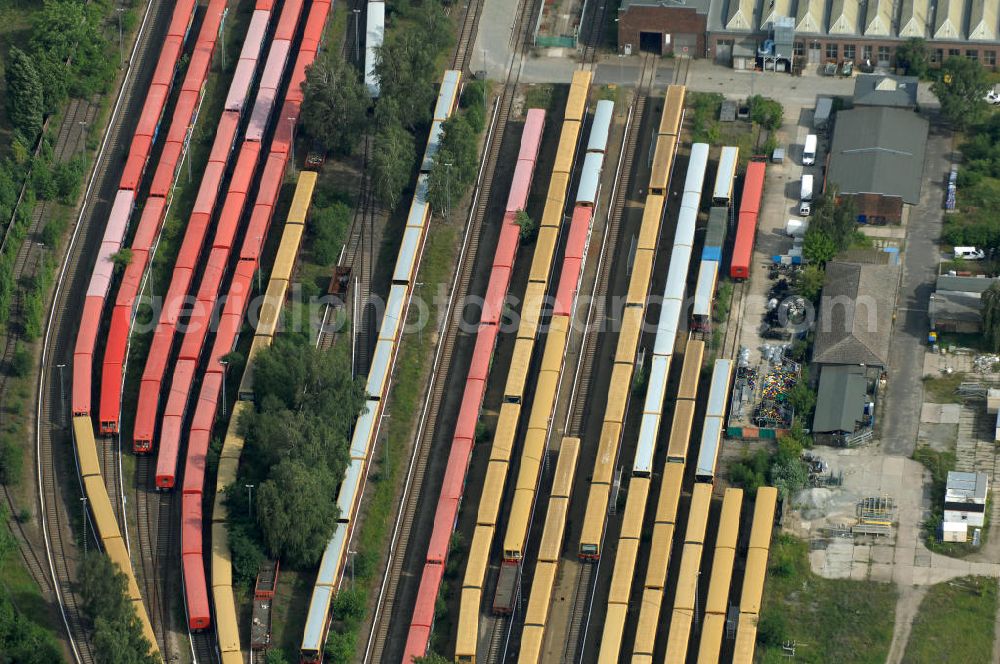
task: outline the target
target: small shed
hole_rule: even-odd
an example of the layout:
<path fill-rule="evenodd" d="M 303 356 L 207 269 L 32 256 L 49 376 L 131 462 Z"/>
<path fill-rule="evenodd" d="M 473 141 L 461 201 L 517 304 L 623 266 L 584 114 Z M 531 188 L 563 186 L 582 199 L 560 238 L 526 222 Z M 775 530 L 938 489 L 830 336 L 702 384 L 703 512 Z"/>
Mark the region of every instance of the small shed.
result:
<path fill-rule="evenodd" d="M 968 525 L 964 523 L 942 522 L 942 528 L 941 539 L 945 542 L 956 542 L 963 543 L 967 541 L 968 537 Z"/>
<path fill-rule="evenodd" d="M 855 433 L 864 426 L 866 419 L 865 409 L 867 403 L 865 370 L 857 365 L 838 365 L 822 367 L 813 423 L 813 430 L 818 442 L 835 445 L 840 444 L 843 438 Z"/>
<path fill-rule="evenodd" d="M 833 105 L 833 99 L 830 97 L 818 97 L 813 118 L 813 126 L 817 129 L 823 129 L 827 127 L 832 113 Z"/>
<path fill-rule="evenodd" d="M 969 472 L 949 471 L 947 476 L 946 491 L 944 503 L 944 523 L 958 523 L 980 527 L 984 525 L 985 515 L 989 486 L 989 479 L 986 473 L 978 472 Z"/>

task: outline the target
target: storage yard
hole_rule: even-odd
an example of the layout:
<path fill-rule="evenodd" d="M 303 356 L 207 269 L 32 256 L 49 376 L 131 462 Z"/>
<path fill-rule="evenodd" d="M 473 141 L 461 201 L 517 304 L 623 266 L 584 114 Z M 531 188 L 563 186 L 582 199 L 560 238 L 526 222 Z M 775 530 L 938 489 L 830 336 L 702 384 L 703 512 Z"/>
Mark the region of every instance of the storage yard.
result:
<path fill-rule="evenodd" d="M 314 569 L 265 560 L 255 593 L 235 578 L 240 563 L 227 492 L 243 494 L 253 517 L 254 484 L 245 483 L 245 450 L 254 441 L 241 422 L 264 408 L 255 395 L 254 364 L 283 333 L 282 314 L 292 297 L 325 167 L 299 136 L 307 68 L 320 57 L 336 8 L 324 0 L 246 2 L 240 47 L 218 116 L 202 111 L 202 92 L 225 32 L 226 0 L 156 4 L 156 37 L 136 88 L 134 132 L 113 139 L 121 161 L 101 176 L 105 209 L 93 210 L 65 264 L 44 349 L 52 355 L 39 389 L 49 421 L 40 429 L 40 452 L 76 461 L 39 475 L 40 491 L 54 497 L 47 528 L 72 547 L 61 483 L 81 486 L 89 532 L 127 577 L 127 593 L 154 653 L 168 661 L 237 663 L 293 639 L 300 662 L 328 661 L 338 623 L 337 600 L 350 588 L 373 485 L 383 480 L 386 432 L 403 372 L 398 364 L 422 306 L 425 248 L 439 224 L 455 231 L 454 274 L 440 289 L 445 314 L 420 333 L 433 338 L 426 385 L 408 386 L 420 403 L 402 459 L 383 552 L 364 563 L 376 569 L 353 646 L 357 660 L 396 662 L 435 653 L 458 662 L 754 661 L 773 531 L 786 508 L 775 487 L 730 487 L 724 462 L 733 440 L 791 428 L 788 395 L 802 375 L 784 351 L 745 342 L 759 333 L 746 304 L 763 279 L 756 243 L 767 189 L 777 185 L 765 159 L 735 146 L 692 141 L 690 60 L 640 55 L 635 86 L 603 85 L 597 67 L 607 8 L 586 9 L 574 37 L 581 45 L 572 74 L 551 83 L 551 99 L 535 102 L 521 76 L 534 26 L 534 2 L 517 5 L 506 77 L 485 88 L 480 164 L 470 193 L 451 199 L 452 153 L 444 149 L 452 122 L 466 111 L 481 1 L 450 10 L 458 40 L 436 80 L 434 98 L 400 202 L 393 210 L 373 209 L 369 140 L 365 136 L 355 220 L 330 280 L 352 271 L 350 284 L 385 300 L 370 322 L 364 305 L 323 311 L 354 319 L 348 333 L 323 330 L 317 346 L 350 355 L 364 390 L 364 407 L 348 427 L 346 465 L 332 488 L 338 514 Z M 212 143 L 203 170 L 188 175 L 194 194 L 144 354 L 135 321 L 153 263 L 197 122 Z M 371 102 L 382 94 L 379 52 L 394 14 L 380 2 L 355 2 L 342 36 Z M 72 568 L 62 561 L 57 584 L 75 649 L 93 649 L 71 591 Z M 286 574 L 308 584 L 301 623 L 271 620 Z M 62 367 L 72 363 L 69 418 L 73 445 L 61 451 L 57 441 Z M 444 177 L 448 206 L 433 196 Z M 770 299 L 783 301 L 787 292 L 777 284 Z"/>

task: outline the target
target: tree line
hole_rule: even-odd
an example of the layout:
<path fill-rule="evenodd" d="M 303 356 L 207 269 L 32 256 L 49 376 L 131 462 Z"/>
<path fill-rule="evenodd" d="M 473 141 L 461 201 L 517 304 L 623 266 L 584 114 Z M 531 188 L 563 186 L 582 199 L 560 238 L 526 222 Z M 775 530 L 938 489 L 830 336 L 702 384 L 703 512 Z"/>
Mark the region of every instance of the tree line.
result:
<path fill-rule="evenodd" d="M 92 552 L 85 557 L 79 575 L 79 583 L 83 604 L 83 613 L 88 625 L 93 631 L 94 656 L 98 664 L 155 664 L 160 661 L 159 657 L 150 653 L 151 645 L 144 635 L 134 606 L 127 594 L 127 577 L 104 553 Z"/>

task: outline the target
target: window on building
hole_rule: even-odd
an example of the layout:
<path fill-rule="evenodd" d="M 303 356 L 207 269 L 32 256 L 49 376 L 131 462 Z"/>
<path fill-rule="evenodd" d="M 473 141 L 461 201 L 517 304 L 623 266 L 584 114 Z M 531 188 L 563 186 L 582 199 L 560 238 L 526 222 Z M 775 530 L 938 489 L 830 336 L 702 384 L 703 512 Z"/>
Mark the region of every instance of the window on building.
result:
<path fill-rule="evenodd" d="M 931 51 L 930 58 L 931 63 L 940 63 L 943 59 L 943 49 L 935 49 Z"/>
<path fill-rule="evenodd" d="M 996 66 L 996 51 L 987 50 L 983 52 L 983 59 L 986 66 Z"/>
<path fill-rule="evenodd" d="M 961 53 L 960 54 L 960 49 L 954 48 L 950 48 L 948 52 L 949 57 L 959 57 Z"/>
<path fill-rule="evenodd" d="M 974 61 L 978 61 L 978 50 L 971 49 L 967 49 L 965 54 L 967 59 Z"/>
<path fill-rule="evenodd" d="M 878 46 L 878 62 L 888 62 L 890 57 L 890 48 L 887 46 Z"/>
<path fill-rule="evenodd" d="M 834 60 L 838 58 L 838 45 L 835 43 L 826 43 L 826 58 Z"/>
<path fill-rule="evenodd" d="M 873 54 L 873 50 L 871 45 L 863 45 L 863 58 L 866 60 L 870 60 Z"/>
<path fill-rule="evenodd" d="M 844 47 L 844 59 L 846 60 L 853 61 L 855 58 L 855 53 L 856 49 L 855 45 L 851 44 L 845 44 Z"/>
<path fill-rule="evenodd" d="M 794 55 L 800 57 L 804 55 L 805 47 L 804 42 L 795 42 L 793 46 L 793 51 Z"/>

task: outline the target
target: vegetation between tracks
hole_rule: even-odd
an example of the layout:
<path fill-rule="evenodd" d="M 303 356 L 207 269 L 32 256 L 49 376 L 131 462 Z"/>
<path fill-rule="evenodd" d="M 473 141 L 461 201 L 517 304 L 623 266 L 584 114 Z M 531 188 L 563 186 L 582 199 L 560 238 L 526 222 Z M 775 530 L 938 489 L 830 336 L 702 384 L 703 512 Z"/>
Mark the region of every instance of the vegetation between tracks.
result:
<path fill-rule="evenodd" d="M 97 664 L 158 664 L 160 656 L 150 653 L 151 645 L 142 633 L 142 628 L 134 606 L 127 596 L 127 578 L 104 553 L 92 552 L 85 556 L 79 575 L 80 591 L 83 602 L 83 612 L 93 632 L 94 657 Z"/>
<path fill-rule="evenodd" d="M 913 623 L 908 644 L 902 661 L 912 664 L 937 664 L 943 662 L 988 662 L 992 659 L 997 601 L 997 579 L 971 576 L 959 578 L 932 586 L 921 603 L 919 611 Z"/>
<path fill-rule="evenodd" d="M 894 585 L 863 581 L 828 579 L 813 574 L 809 566 L 807 542 L 786 534 L 779 534 L 772 543 L 762 613 L 758 627 L 759 661 L 770 664 L 788 661 L 783 646 L 788 643 L 796 643 L 795 661 L 806 663 L 819 663 L 834 660 L 843 664 L 880 664 L 885 661 L 892 639 L 897 591 Z"/>

